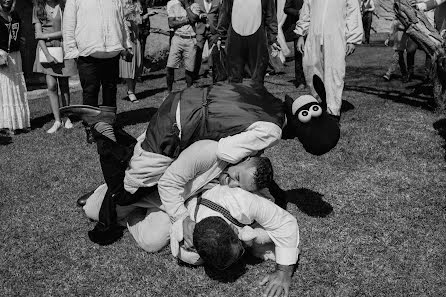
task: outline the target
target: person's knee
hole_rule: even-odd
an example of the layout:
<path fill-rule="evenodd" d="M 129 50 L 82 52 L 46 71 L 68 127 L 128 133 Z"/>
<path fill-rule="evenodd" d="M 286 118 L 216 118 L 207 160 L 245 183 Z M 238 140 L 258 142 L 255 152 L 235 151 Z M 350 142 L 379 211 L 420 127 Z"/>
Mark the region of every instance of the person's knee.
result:
<path fill-rule="evenodd" d="M 57 82 L 56 80 L 48 80 L 47 83 L 47 88 L 49 92 L 56 92 L 58 91 L 58 87 Z"/>
<path fill-rule="evenodd" d="M 169 243 L 170 236 L 169 234 L 171 223 L 169 218 L 167 214 L 161 211 L 156 211 L 158 212 L 153 212 L 147 215 L 147 217 L 143 220 L 136 218 L 133 220 L 128 218 L 128 227 L 129 231 L 132 235 L 139 246 L 146 251 L 152 253 L 160 251 L 163 248 Z"/>

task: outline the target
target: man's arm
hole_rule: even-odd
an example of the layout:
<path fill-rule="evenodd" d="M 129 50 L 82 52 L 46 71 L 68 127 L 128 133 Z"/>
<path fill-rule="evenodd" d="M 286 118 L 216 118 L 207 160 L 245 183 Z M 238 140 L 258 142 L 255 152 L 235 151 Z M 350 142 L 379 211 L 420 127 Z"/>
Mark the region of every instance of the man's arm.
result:
<path fill-rule="evenodd" d="M 263 122 L 259 121 L 254 123 L 245 131 L 236 135 L 223 138 L 218 142 L 217 156 L 219 159 L 232 164 L 236 164 L 248 156 L 254 155 L 263 150 L 276 144 L 281 138 L 282 129 L 275 124 L 268 122 Z"/>
<path fill-rule="evenodd" d="M 264 23 L 266 27 L 268 45 L 271 45 L 275 43 L 277 44 L 278 25 L 276 9 L 274 1 L 266 0 L 266 3 L 263 8 Z"/>
<path fill-rule="evenodd" d="M 416 5 L 417 9 L 421 10 L 422 11 L 428 11 L 433 9 L 442 4 L 446 2 L 446 0 L 428 0 L 422 3 L 417 3 Z"/>
<path fill-rule="evenodd" d="M 67 0 L 64 11 L 63 18 L 63 43 L 65 55 L 64 59 L 71 59 L 79 57 L 79 52 L 75 38 L 76 18 L 77 13 L 76 4 L 76 0 Z"/>
<path fill-rule="evenodd" d="M 346 44 L 359 44 L 362 42 L 363 32 L 362 20 L 360 10 L 359 4 L 357 0 L 347 0 L 346 21 L 347 30 L 346 31 Z"/>
<path fill-rule="evenodd" d="M 300 14 L 299 19 L 296 24 L 296 29 L 293 31 L 299 36 L 305 36 L 308 34 L 308 30 L 310 23 L 311 13 L 310 15 L 311 10 L 309 0 L 304 0 Z"/>
<path fill-rule="evenodd" d="M 217 28 L 218 40 L 222 42 L 224 44 L 227 38 L 227 33 L 229 26 L 231 22 L 232 10 L 232 4 L 233 4 L 232 0 L 224 0 L 221 5 L 219 12 L 219 15 Z"/>
<path fill-rule="evenodd" d="M 188 212 L 184 204 L 185 199 L 204 186 L 221 173 L 227 165 L 225 162 L 218 161 L 216 154 L 218 144 L 214 141 L 208 140 L 203 140 L 194 143 L 184 150 L 179 156 L 168 168 L 158 182 L 158 187 L 161 200 L 167 213 L 173 221 L 181 220 L 188 216 Z"/>
<path fill-rule="evenodd" d="M 265 230 L 275 245 L 276 263 L 276 270 L 264 278 L 260 284 L 264 285 L 268 284 L 265 294 L 269 296 L 271 292 L 282 289 L 287 297 L 293 272 L 298 258 L 299 248 L 299 231 L 296 218 L 286 211 L 276 205 L 272 202 L 258 195 L 238 189 L 240 196 L 237 200 L 239 203 L 240 211 L 249 218 L 260 224 Z"/>

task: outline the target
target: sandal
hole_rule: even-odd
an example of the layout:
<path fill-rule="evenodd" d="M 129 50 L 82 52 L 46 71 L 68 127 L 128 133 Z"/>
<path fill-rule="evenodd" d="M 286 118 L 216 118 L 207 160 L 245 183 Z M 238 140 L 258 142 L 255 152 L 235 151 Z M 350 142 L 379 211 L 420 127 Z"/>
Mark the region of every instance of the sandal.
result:
<path fill-rule="evenodd" d="M 60 121 L 55 121 L 53 125 L 50 129 L 46 131 L 48 134 L 52 134 L 58 131 L 62 126 L 62 122 Z"/>
<path fill-rule="evenodd" d="M 139 101 L 136 96 L 133 92 L 129 92 L 128 90 L 127 94 L 128 94 L 129 101 L 133 103 L 138 103 Z"/>

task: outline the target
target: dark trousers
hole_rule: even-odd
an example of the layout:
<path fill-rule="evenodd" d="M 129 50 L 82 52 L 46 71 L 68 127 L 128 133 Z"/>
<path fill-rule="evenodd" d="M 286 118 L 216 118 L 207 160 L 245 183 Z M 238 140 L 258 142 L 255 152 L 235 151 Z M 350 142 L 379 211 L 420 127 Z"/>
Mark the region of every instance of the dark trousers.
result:
<path fill-rule="evenodd" d="M 253 82 L 263 85 L 269 61 L 268 47 L 266 38 L 266 34 L 263 25 L 255 33 L 249 36 L 242 36 L 235 32 L 232 27 L 228 30 L 227 49 L 227 59 L 229 82 L 236 83 L 242 83 L 245 65 L 247 65 L 249 70 L 250 75 Z"/>
<path fill-rule="evenodd" d="M 364 12 L 362 17 L 363 27 L 365 39 L 365 43 L 369 44 L 370 40 L 370 36 L 371 26 L 372 22 L 373 12 L 369 11 L 365 12 Z"/>
<path fill-rule="evenodd" d="M 202 63 L 202 56 L 205 43 L 206 43 L 207 40 L 208 42 L 209 47 L 211 47 L 211 34 L 209 30 L 208 29 L 202 34 L 197 34 L 196 37 L 197 42 L 196 49 L 196 55 L 194 71 L 194 78 L 196 79 L 198 78 Z M 208 61 L 208 66 L 209 64 L 209 59 Z M 211 56 L 210 54 L 209 57 Z"/>
<path fill-rule="evenodd" d="M 98 96 L 101 85 L 102 87 L 102 94 L 103 100 L 102 105 L 115 107 L 116 103 L 117 85 L 119 77 L 119 60 L 120 56 L 119 55 L 115 57 L 106 59 L 100 59 L 89 56 L 87 57 L 79 57 L 77 64 L 81 84 L 83 91 L 83 104 L 94 106 L 98 106 Z"/>
<path fill-rule="evenodd" d="M 302 63 L 303 55 L 298 51 L 297 44 L 298 39 L 294 39 L 294 49 L 295 69 L 295 86 L 298 87 L 302 85 L 306 86 L 306 82 L 304 74 L 303 69 Z"/>

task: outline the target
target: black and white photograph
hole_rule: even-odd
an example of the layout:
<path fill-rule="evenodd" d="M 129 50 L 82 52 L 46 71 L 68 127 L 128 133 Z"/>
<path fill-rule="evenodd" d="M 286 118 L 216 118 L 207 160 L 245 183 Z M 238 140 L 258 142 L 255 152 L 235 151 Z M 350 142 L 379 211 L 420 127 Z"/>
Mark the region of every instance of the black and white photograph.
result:
<path fill-rule="evenodd" d="M 446 296 L 446 0 L 0 0 L 0 296 L 128 296 L 255 297 L 332 296 L 435 297 Z"/>

